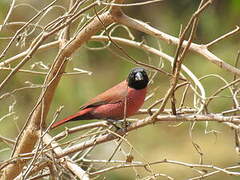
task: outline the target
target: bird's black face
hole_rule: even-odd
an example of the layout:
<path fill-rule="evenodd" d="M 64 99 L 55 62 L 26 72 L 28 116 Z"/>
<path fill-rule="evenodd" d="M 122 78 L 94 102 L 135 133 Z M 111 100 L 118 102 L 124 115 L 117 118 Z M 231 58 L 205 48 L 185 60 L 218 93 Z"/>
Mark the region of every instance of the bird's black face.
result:
<path fill-rule="evenodd" d="M 147 85 L 149 81 L 148 75 L 147 74 L 144 68 L 135 68 L 133 69 L 132 69 L 129 75 L 127 80 L 129 88 L 130 87 L 136 89 L 144 89 Z"/>

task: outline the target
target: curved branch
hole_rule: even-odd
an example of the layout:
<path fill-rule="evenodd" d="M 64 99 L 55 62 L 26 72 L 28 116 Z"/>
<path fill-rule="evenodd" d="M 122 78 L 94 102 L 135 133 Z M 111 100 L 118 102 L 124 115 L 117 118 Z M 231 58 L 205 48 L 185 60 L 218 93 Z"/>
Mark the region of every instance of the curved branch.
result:
<path fill-rule="evenodd" d="M 165 59 L 171 63 L 172 66 L 174 59 L 174 58 L 165 53 L 140 42 L 137 42 L 132 40 L 116 37 L 111 37 L 112 40 L 118 43 L 119 43 L 137 48 L 142 49 L 146 51 L 161 57 Z M 204 103 L 206 98 L 206 95 L 205 90 L 201 83 L 195 75 L 184 65 L 181 66 L 182 70 L 189 76 L 199 89 L 200 91 L 200 95 L 199 95 L 202 101 L 202 105 L 199 109 L 199 113 L 204 107 Z M 91 40 L 96 41 L 107 41 L 109 40 L 107 36 L 93 36 L 92 35 Z"/>

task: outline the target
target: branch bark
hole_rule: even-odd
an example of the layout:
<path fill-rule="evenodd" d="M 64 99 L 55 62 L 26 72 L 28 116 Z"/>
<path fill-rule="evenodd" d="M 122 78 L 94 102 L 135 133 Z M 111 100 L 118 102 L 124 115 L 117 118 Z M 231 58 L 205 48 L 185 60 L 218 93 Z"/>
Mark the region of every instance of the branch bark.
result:
<path fill-rule="evenodd" d="M 62 165 L 70 170 L 78 177 L 82 180 L 89 180 L 89 175 L 78 166 L 78 165 L 71 161 L 72 160 L 68 157 L 65 157 L 60 160 L 60 161 Z M 46 134 L 43 139 L 43 142 L 46 144 L 52 145 L 50 146 L 52 147 L 55 154 L 59 154 L 63 152 L 62 151 L 61 147 L 59 147 L 59 146 L 53 139 L 49 134 Z"/>

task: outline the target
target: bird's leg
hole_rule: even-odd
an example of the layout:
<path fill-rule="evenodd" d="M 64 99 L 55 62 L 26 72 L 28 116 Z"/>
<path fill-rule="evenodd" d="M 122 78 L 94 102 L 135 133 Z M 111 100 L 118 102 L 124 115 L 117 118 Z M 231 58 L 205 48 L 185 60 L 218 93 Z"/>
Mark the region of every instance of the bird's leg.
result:
<path fill-rule="evenodd" d="M 127 128 L 131 123 L 125 119 L 124 120 L 123 124 L 124 122 L 123 126 L 124 124 L 124 131 L 127 132 Z"/>

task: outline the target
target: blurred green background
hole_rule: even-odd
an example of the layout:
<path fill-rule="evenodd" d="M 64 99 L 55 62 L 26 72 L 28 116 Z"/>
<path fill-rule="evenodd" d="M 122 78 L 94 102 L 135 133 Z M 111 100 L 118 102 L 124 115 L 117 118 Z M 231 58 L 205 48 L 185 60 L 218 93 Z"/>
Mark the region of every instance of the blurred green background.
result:
<path fill-rule="evenodd" d="M 136 65 L 122 59 L 123 55 L 112 46 L 108 49 L 95 51 L 88 49 L 87 45 L 91 47 L 99 47 L 99 42 L 90 42 L 75 53 L 68 64 L 66 71 L 71 73 L 75 67 L 93 72 L 91 76 L 86 74 L 78 75 L 67 75 L 63 77 L 57 89 L 48 117 L 48 123 L 52 121 L 53 115 L 60 106 L 65 105 L 59 117 L 61 119 L 77 111 L 82 104 L 99 93 L 125 79 L 130 69 Z M 184 123 L 176 127 L 172 126 L 177 124 L 164 122 L 148 126 L 129 133 L 128 139 L 139 153 L 134 153 L 134 160 L 149 162 L 167 159 L 192 163 L 199 163 L 200 156 L 193 146 L 189 133 L 190 123 Z M 192 14 L 198 6 L 200 1 L 184 0 L 166 0 L 162 2 L 141 6 L 123 8 L 125 13 L 134 18 L 139 19 L 171 35 L 178 36 L 181 25 L 185 26 Z M 239 164 L 239 158 L 234 149 L 234 135 L 233 130 L 220 123 L 210 122 L 208 127 L 209 131 L 213 130 L 218 132 L 217 134 L 211 133 L 205 133 L 206 123 L 197 123 L 192 133 L 194 142 L 199 145 L 203 154 L 203 163 L 224 167 L 233 166 Z M 234 29 L 239 24 L 240 12 L 240 0 L 217 0 L 209 7 L 201 17 L 194 42 L 201 44 L 205 44 Z M 17 92 L 12 96 L 1 99 L 0 112 L 0 118 L 9 112 L 9 106 L 15 102 L 13 108 L 15 114 L 0 120 L 0 135 L 11 138 L 16 137 L 37 100 L 41 89 L 37 88 Z M 216 74 L 220 75 L 230 82 L 233 78 L 233 74 L 219 68 L 207 61 L 202 56 L 189 52 L 183 63 L 199 78 L 209 74 Z M 240 36 L 238 34 L 222 41 L 210 48 L 213 53 L 230 64 L 234 65 L 240 46 Z M 36 12 L 49 3 L 35 0 L 18 0 L 16 4 L 22 4 L 14 10 L 8 22 L 26 21 L 33 17 Z M 151 167 L 155 173 L 164 173 L 176 179 L 185 179 L 196 176 L 198 173 L 192 169 L 178 165 L 168 164 L 159 164 Z M 17 73 L 2 91 L 0 95 L 18 88 L 27 86 L 26 81 L 36 84 L 43 84 L 44 75 L 31 75 L 23 73 Z M 130 55 L 139 61 L 156 65 L 162 60 L 165 71 L 171 72 L 170 64 L 156 56 L 144 52 L 140 50 L 122 46 Z M 154 97 L 145 103 L 144 107 L 148 107 L 154 101 L 163 97 L 169 87 L 169 77 L 158 73 L 148 93 L 152 93 L 155 87 L 159 87 L 155 93 Z M 162 51 L 174 57 L 176 47 L 155 39 L 143 33 L 132 30 L 136 41 L 144 41 L 149 45 L 158 49 L 160 44 Z M 151 174 L 143 168 L 132 168 L 113 171 L 105 174 L 106 179 L 135 179 L 136 171 L 141 178 Z M 210 104 L 209 111 L 215 113 L 232 108 L 232 100 L 229 91 L 225 90 L 220 94 L 221 96 Z M 57 48 L 48 48 L 50 49 L 35 54 L 30 62 L 22 68 L 27 69 L 35 62 L 41 61 L 47 65 L 51 64 L 57 53 Z M 15 42 L 2 61 L 25 50 L 39 31 L 37 29 L 23 41 Z M 106 143 L 95 149 L 90 158 L 105 159 L 111 154 L 114 148 L 114 143 Z M 6 26 L 0 33 L 0 52 L 4 49 L 9 41 L 8 37 L 12 37 L 20 26 Z M 211 77 L 202 81 L 204 87 L 208 96 L 225 84 L 218 78 Z M 44 25 L 63 14 L 63 8 L 54 8 L 49 13 L 39 24 Z M 6 0 L 0 0 L 0 21 L 2 25 L 9 8 L 10 2 Z M 8 158 L 11 152 L 6 144 L 0 142 L 0 161 Z M 209 178 L 209 180 L 226 179 L 233 180 L 238 178 L 219 173 Z M 117 36 L 127 37 L 127 32 L 119 27 L 113 34 Z M 193 106 L 193 100 L 192 93 L 188 95 L 186 105 Z M 69 1 L 58 1 L 58 4 L 67 8 Z M 7 71 L 0 71 L 1 82 L 7 75 Z M 68 123 L 66 127 L 72 127 L 85 122 Z M 177 102 L 179 103 L 183 88 L 177 92 Z M 65 129 L 63 126 L 51 132 L 55 134 Z M 72 32 L 77 29 L 77 22 L 72 25 Z M 120 152 L 116 159 L 124 159 Z M 79 136 L 77 134 L 73 134 L 71 138 Z M 52 36 L 47 42 L 54 40 Z M 93 15 L 93 10 L 88 13 Z M 126 151 L 130 149 L 126 145 Z M 30 7 L 23 4 L 30 4 Z M 167 179 L 162 177 L 158 179 Z"/>

